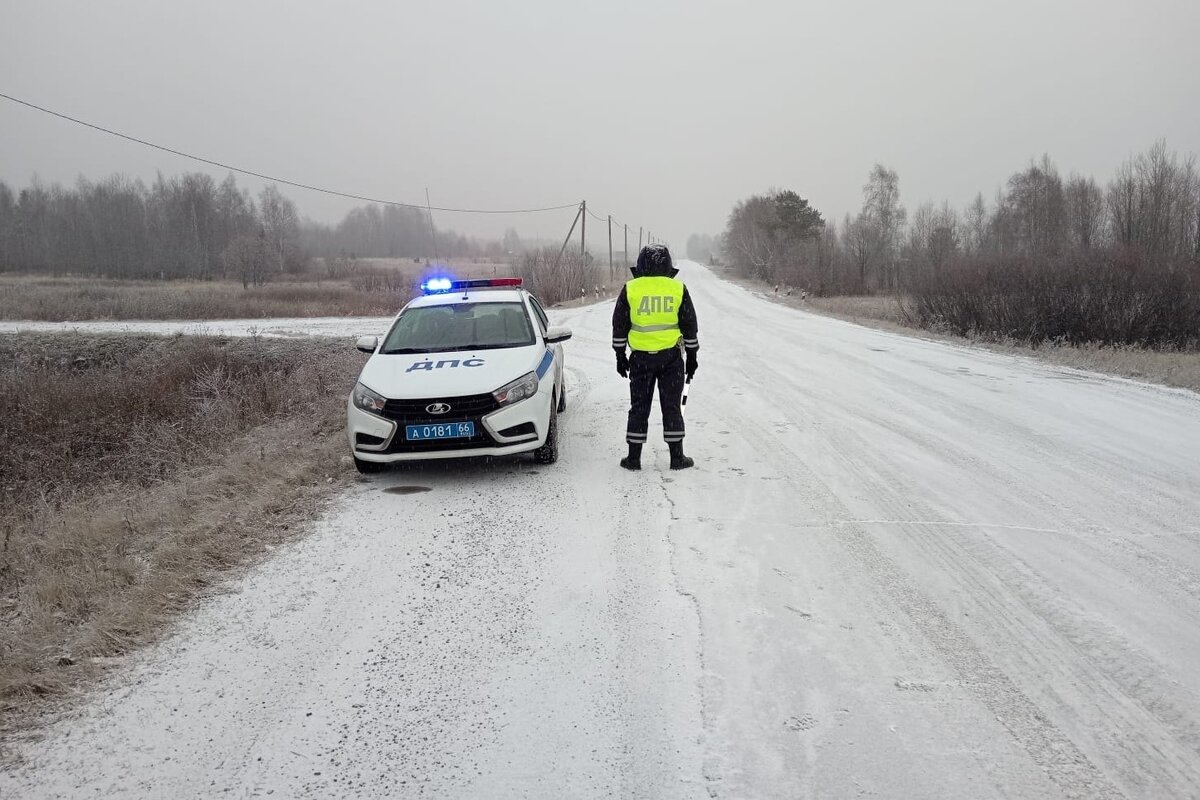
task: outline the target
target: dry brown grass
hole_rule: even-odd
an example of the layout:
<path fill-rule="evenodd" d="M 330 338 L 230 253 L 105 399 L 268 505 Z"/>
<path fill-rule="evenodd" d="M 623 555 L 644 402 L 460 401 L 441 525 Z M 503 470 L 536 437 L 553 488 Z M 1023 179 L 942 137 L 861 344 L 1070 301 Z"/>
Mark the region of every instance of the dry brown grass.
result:
<path fill-rule="evenodd" d="M 794 297 L 787 299 L 799 307 L 823 312 L 846 319 L 890 322 L 896 325 L 907 325 L 907 320 L 900 300 L 892 296 L 878 295 L 874 296 L 853 296 L 811 297 L 806 300 L 797 301 Z"/>
<path fill-rule="evenodd" d="M 997 350 L 1036 357 L 1041 360 L 1064 366 L 1125 377 L 1200 392 L 1200 352 L 1152 350 L 1130 346 L 1102 346 L 1091 344 L 1078 346 L 1062 345 L 1044 345 L 1035 349 L 1026 344 L 981 342 L 984 346 Z"/>
<path fill-rule="evenodd" d="M 511 276 L 514 272 L 512 264 L 507 261 L 492 260 L 487 258 L 452 258 L 439 260 L 439 269 L 462 279 Z M 425 275 L 431 269 L 422 262 L 419 263 L 407 258 L 358 258 L 357 263 L 360 267 L 373 268 L 380 268 L 398 271 L 414 281 Z"/>
<path fill-rule="evenodd" d="M 295 275 L 281 275 L 265 286 L 245 288 L 236 280 L 198 281 L 117 280 L 83 277 L 0 275 L 0 319 L 60 322 L 90 320 L 166 320 L 344 316 L 391 316 L 413 297 L 422 278 L 434 271 L 464 278 L 506 277 L 515 274 L 510 264 L 481 260 L 453 260 L 437 269 L 406 259 L 362 259 L 344 263 L 332 274 L 318 261 L 312 271 Z"/>
<path fill-rule="evenodd" d="M 145 281 L 119 281 L 103 279 L 0 276 L 0 319 L 42 321 L 208 319 L 335 316 L 383 316 L 395 314 L 412 295 L 405 285 L 393 291 L 370 291 L 357 288 L 348 281 L 281 282 L 248 289 L 233 281 L 194 282 L 184 281 L 153 282 Z"/>
<path fill-rule="evenodd" d="M 1150 349 L 1131 346 L 1103 346 L 1092 343 L 1076 346 L 1058 343 L 1044 344 L 1035 347 L 1029 343 L 1011 339 L 998 340 L 978 337 L 961 337 L 942 331 L 930 331 L 911 322 L 901 299 L 886 296 L 810 298 L 804 301 L 787 297 L 790 305 L 887 330 L 911 333 L 915 331 L 947 341 L 969 342 L 996 351 L 1028 356 L 1059 365 L 1136 379 L 1200 392 L 1200 352 Z"/>
<path fill-rule="evenodd" d="M 4 499 L 0 512 L 0 730 L 30 708 L 102 668 L 103 660 L 152 640 L 165 622 L 224 570 L 288 536 L 349 473 L 342 465 L 344 398 L 362 361 L 345 343 L 325 341 L 271 341 L 137 337 L 92 338 L 69 334 L 54 336 L 0 336 L 0 490 Z"/>

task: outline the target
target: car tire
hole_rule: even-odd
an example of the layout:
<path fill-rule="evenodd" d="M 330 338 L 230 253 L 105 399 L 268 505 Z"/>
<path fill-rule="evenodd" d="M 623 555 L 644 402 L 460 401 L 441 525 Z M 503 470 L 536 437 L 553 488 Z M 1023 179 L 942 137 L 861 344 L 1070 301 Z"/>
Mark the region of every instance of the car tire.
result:
<path fill-rule="evenodd" d="M 558 459 L 558 405 L 552 405 L 549 423 L 549 430 L 544 444 L 533 452 L 534 460 L 540 464 L 554 464 Z"/>
<path fill-rule="evenodd" d="M 562 381 L 559 391 L 559 397 L 557 407 L 557 413 L 564 413 L 567 409 L 566 390 L 565 377 Z"/>
<path fill-rule="evenodd" d="M 362 460 L 354 456 L 354 464 L 358 472 L 362 474 L 377 474 L 387 469 L 390 465 L 386 463 L 382 463 Z"/>

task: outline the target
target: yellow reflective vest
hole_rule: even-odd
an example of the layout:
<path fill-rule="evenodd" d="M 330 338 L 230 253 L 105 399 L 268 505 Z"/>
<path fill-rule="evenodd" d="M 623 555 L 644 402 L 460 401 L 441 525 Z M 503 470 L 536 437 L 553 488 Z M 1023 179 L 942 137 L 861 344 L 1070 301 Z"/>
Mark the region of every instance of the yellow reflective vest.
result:
<path fill-rule="evenodd" d="M 631 328 L 628 339 L 629 347 L 634 351 L 652 352 L 664 350 L 677 346 L 682 336 L 679 326 L 679 313 L 684 293 L 684 283 L 673 278 L 662 276 L 635 278 L 626 284 L 626 294 L 630 309 Z"/>

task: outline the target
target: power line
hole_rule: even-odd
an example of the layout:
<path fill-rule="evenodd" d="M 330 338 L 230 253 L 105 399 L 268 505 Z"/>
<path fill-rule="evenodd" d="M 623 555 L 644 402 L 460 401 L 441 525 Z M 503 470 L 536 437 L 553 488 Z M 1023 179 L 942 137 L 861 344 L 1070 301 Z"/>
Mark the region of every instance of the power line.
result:
<path fill-rule="evenodd" d="M 513 209 L 471 209 L 429 206 L 428 202 L 423 205 L 370 197 L 316 186 L 273 176 L 263 173 L 234 166 L 161 145 L 70 116 L 4 93 L 0 93 L 1 98 L 43 113 L 125 140 L 167 153 L 234 172 L 301 189 L 366 202 L 427 211 L 431 215 L 432 211 L 475 214 L 530 214 L 580 208 L 599 222 L 610 222 L 621 227 L 624 223 L 597 214 L 585 204 L 571 203 L 548 207 Z M 580 221 L 577 214 L 576 224 Z"/>
<path fill-rule="evenodd" d="M 374 198 L 315 186 L 268 175 L 251 170 L 240 168 L 157 144 L 85 121 L 0 92 L 0 97 L 10 101 L 61 119 L 148 147 L 234 172 L 293 187 L 340 197 L 385 205 L 441 212 L 483 214 L 528 214 L 578 208 L 578 202 L 549 207 L 517 209 L 471 209 L 438 207 Z"/>
<path fill-rule="evenodd" d="M 603 222 L 608 222 L 609 218 L 604 216 L 600 216 L 593 212 L 589 206 L 588 213 L 598 221 Z M 611 222 L 615 227 L 620 228 L 626 224 L 619 221 L 617 217 L 609 215 L 611 216 Z"/>

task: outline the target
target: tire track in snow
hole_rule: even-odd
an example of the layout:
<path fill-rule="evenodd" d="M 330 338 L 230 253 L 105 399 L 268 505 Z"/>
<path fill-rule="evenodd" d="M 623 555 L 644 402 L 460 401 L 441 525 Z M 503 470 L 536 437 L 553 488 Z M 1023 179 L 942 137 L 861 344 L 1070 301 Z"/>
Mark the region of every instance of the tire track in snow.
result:
<path fill-rule="evenodd" d="M 711 798 L 720 797 L 720 774 L 711 752 L 711 741 L 715 730 L 712 705 L 705 689 L 704 682 L 710 671 L 707 664 L 705 641 L 705 621 L 702 606 L 696 594 L 686 588 L 679 572 L 679 548 L 675 529 L 683 520 L 669 490 L 671 479 L 664 477 L 659 483 L 664 499 L 670 510 L 670 523 L 665 527 L 664 538 L 668 548 L 672 587 L 688 604 L 695 616 L 697 635 L 695 655 L 700 677 L 696 687 L 699 698 L 699 711 L 705 748 L 707 754 L 703 761 L 703 778 L 706 794 Z"/>
<path fill-rule="evenodd" d="M 1115 799 L 1123 796 L 1103 772 L 1038 707 L 917 585 L 908 574 L 878 548 L 870 535 L 860 525 L 850 524 L 838 526 L 838 543 L 855 558 L 876 587 L 898 607 L 957 676 L 960 683 L 993 713 L 1013 738 L 1067 795 Z M 804 457 L 792 450 L 784 438 L 765 435 L 760 424 L 745 424 L 747 408 L 724 391 L 713 395 L 725 421 L 750 441 L 753 450 L 787 481 L 814 488 L 817 517 L 825 519 L 849 519 L 854 517 L 817 475 L 803 467 Z M 781 414 L 805 413 L 781 387 L 795 388 L 795 379 L 757 354 L 768 351 L 745 341 L 735 369 L 760 393 L 756 399 L 765 402 L 770 397 L 770 405 Z M 860 486 L 872 485 L 857 464 L 850 464 Z M 910 508 L 892 509 L 895 519 L 913 513 Z M 723 320 L 740 316 L 731 307 L 722 314 Z M 722 306 L 724 298 L 705 295 L 705 299 Z M 776 376 L 776 381 L 755 381 L 754 376 Z"/>
<path fill-rule="evenodd" d="M 949 537 L 937 528 L 941 523 L 920 523 L 938 514 L 913 493 L 901 494 L 891 481 L 883 458 L 872 454 L 893 452 L 848 426 L 833 426 L 812 442 L 854 476 L 856 484 L 870 489 L 871 505 L 905 530 L 907 545 L 925 554 L 925 562 L 939 566 L 944 574 L 956 576 L 980 611 L 1006 631 L 1006 648 L 1021 650 L 1036 674 L 1071 675 L 1071 683 L 1088 701 L 1076 700 L 1077 727 L 1073 735 L 1081 741 L 1095 739 L 1102 743 L 1107 762 L 1117 768 L 1122 784 L 1152 795 L 1185 787 L 1200 795 L 1195 765 L 1200 749 L 1200 724 L 1186 712 L 1177 687 L 1161 665 L 1074 598 L 1057 589 L 1016 552 L 1005 550 L 990 536 Z M 936 451 L 965 472 L 987 472 L 996 486 L 1012 486 L 1016 478 L 988 465 L 960 459 L 955 444 L 921 437 L 915 447 Z M 1154 574 L 1101 550 L 1100 559 L 1114 563 L 1114 572 L 1124 575 L 1143 574 L 1143 586 L 1158 593 L 1176 586 L 1172 581 L 1164 587 Z M 1026 503 L 1055 508 L 1054 499 L 1036 487 L 1025 488 Z M 800 393 L 803 388 L 793 376 L 781 376 L 781 383 Z M 1171 603 L 1191 600 L 1168 590 Z M 1142 732 L 1138 737 L 1127 736 L 1132 729 Z M 1100 717 L 1089 725 L 1088 717 Z"/>
<path fill-rule="evenodd" d="M 955 623 L 912 582 L 907 573 L 881 552 L 867 533 L 859 525 L 847 524 L 838 527 L 838 541 L 861 565 L 877 587 L 903 612 L 958 677 L 960 683 L 990 709 L 1018 743 L 1068 796 L 1115 800 L 1123 796 L 1101 771 L 1040 710 L 975 644 Z M 771 461 L 774 468 L 789 480 L 807 485 L 822 485 L 817 477 L 796 467 L 804 461 L 781 440 L 764 436 L 756 425 L 743 425 L 740 432 L 753 442 L 755 449 Z M 825 488 L 819 500 L 823 505 L 818 512 L 824 519 L 846 519 L 853 515 Z M 726 405 L 726 419 L 736 419 L 739 411 Z"/>

